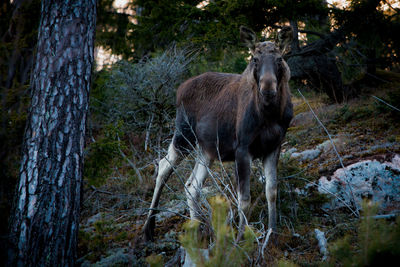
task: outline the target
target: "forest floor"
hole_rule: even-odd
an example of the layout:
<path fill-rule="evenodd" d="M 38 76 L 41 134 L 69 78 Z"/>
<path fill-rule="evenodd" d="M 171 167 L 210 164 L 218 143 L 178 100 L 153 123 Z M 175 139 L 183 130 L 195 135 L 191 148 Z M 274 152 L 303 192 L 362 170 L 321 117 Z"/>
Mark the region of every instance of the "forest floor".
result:
<path fill-rule="evenodd" d="M 329 197 L 319 193 L 316 188 L 310 190 L 305 194 L 299 193 L 310 184 L 317 183 L 321 176 L 330 176 L 339 168 L 364 160 L 390 161 L 396 154 L 400 154 L 400 112 L 393 109 L 376 98 L 384 99 L 390 103 L 400 103 L 400 74 L 381 72 L 377 74 L 381 82 L 370 82 L 357 85 L 362 89 L 358 96 L 342 104 L 332 104 L 325 96 L 307 91 L 302 92 L 304 99 L 296 89 L 292 88 L 295 117 L 287 133 L 282 149 L 278 175 L 280 182 L 278 200 L 278 238 L 275 244 L 268 244 L 262 264 L 276 265 L 279 260 L 287 260 L 301 266 L 319 266 L 322 262 L 322 257 L 314 229 L 323 231 L 329 244 L 348 234 L 355 234 L 359 219 L 346 207 L 329 212 L 325 207 Z M 171 177 L 161 197 L 160 207 L 162 215 L 156 222 L 155 242 L 143 242 L 142 229 L 154 188 L 154 166 L 150 164 L 142 168 L 143 182 L 131 178 L 128 164 L 122 163 L 114 168 L 111 175 L 103 185 L 97 187 L 86 185 L 83 201 L 78 252 L 79 262 L 84 266 L 146 266 L 146 258 L 152 256 L 165 263 L 172 258 L 181 246 L 179 238 L 183 231 L 183 225 L 189 215 L 186 202 L 182 177 L 188 177 L 193 160 L 189 159 L 182 163 L 182 169 Z M 252 202 L 249 224 L 256 228 L 263 224 L 267 224 L 265 191 L 263 185 L 258 179 L 261 175 L 261 164 L 257 160 L 253 166 L 251 186 Z M 329 136 L 334 140 L 336 149 L 324 149 L 309 157 L 301 153 L 305 151 L 313 151 L 319 145 L 330 141 Z M 229 179 L 233 173 L 232 164 L 225 165 L 228 176 L 220 164 L 214 163 L 215 172 Z M 209 198 L 216 194 L 217 190 L 211 178 L 205 185 L 205 197 Z M 380 211 L 389 212 L 393 210 Z"/>

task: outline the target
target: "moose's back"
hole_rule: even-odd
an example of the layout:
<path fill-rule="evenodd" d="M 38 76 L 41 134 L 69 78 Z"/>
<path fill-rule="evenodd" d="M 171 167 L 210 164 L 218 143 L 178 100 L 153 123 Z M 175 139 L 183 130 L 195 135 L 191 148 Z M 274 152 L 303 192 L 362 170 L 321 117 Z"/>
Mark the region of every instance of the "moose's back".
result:
<path fill-rule="evenodd" d="M 184 150 L 192 150 L 198 142 L 204 151 L 208 153 L 211 157 L 217 159 L 220 157 L 224 160 L 233 160 L 232 153 L 235 146 L 235 138 L 236 132 L 235 128 L 239 102 L 240 97 L 243 93 L 243 88 L 239 89 L 242 75 L 225 73 L 209 72 L 193 77 L 184 82 L 178 89 L 177 94 L 177 107 L 176 128 L 174 142 L 175 147 L 184 152 Z"/>

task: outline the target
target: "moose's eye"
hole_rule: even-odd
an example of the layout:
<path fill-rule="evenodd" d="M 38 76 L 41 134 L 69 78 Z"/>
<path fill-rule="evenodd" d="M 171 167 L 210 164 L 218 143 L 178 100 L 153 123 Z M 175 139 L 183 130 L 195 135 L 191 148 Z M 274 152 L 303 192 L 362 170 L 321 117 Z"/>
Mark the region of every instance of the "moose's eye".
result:
<path fill-rule="evenodd" d="M 279 65 L 281 65 L 283 61 L 283 58 L 282 57 L 278 57 L 276 60 L 276 63 Z"/>
<path fill-rule="evenodd" d="M 253 60 L 253 62 L 257 65 L 259 61 L 259 59 L 254 57 Z"/>

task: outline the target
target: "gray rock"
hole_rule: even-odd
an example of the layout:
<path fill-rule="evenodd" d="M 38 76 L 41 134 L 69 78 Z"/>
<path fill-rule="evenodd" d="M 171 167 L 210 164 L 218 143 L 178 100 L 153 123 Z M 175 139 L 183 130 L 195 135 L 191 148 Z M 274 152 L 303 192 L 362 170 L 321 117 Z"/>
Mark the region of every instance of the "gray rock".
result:
<path fill-rule="evenodd" d="M 316 148 L 317 149 L 321 150 L 322 152 L 326 152 L 333 148 L 332 143 L 336 146 L 338 143 L 342 141 L 341 138 L 336 138 L 332 139 L 332 141 L 329 139 L 318 145 Z"/>
<path fill-rule="evenodd" d="M 365 160 L 336 170 L 330 178 L 323 176 L 319 179 L 318 185 L 318 189 L 320 193 L 337 195 L 337 197 L 332 197 L 330 204 L 325 206 L 325 208 L 333 209 L 342 207 L 351 203 L 351 186 L 357 206 L 361 208 L 362 198 L 368 197 L 374 202 L 379 204 L 380 210 L 389 210 L 400 207 L 400 155 L 395 155 L 391 162 L 387 162 L 381 163 L 376 160 Z"/>
<path fill-rule="evenodd" d="M 115 248 L 117 249 L 112 249 L 106 254 L 110 255 L 106 257 L 93 264 L 92 264 L 88 261 L 84 261 L 81 265 L 81 266 L 86 267 L 98 267 L 123 266 L 137 266 L 138 264 L 136 257 L 132 254 L 129 253 L 127 248 Z"/>
<path fill-rule="evenodd" d="M 372 146 L 368 149 L 357 152 L 356 153 L 357 156 L 361 156 L 370 154 L 375 153 L 376 153 L 377 150 L 386 149 L 390 148 L 394 150 L 394 148 L 399 145 L 396 143 L 395 143 L 386 142 L 386 143 L 374 145 Z"/>
<path fill-rule="evenodd" d="M 314 119 L 314 118 L 313 114 L 309 111 L 305 112 L 303 112 L 298 114 L 291 120 L 290 127 L 295 127 L 307 125 L 312 123 Z"/>
<path fill-rule="evenodd" d="M 370 150 L 373 151 L 380 149 L 385 149 L 393 147 L 395 144 L 396 143 L 387 142 L 385 143 L 371 146 Z"/>
<path fill-rule="evenodd" d="M 306 150 L 302 152 L 296 152 L 292 153 L 291 157 L 293 158 L 297 158 L 301 161 L 310 160 L 312 160 L 316 158 L 321 154 L 321 150 L 319 149 L 309 149 L 311 150 Z"/>
<path fill-rule="evenodd" d="M 313 149 L 306 150 L 301 152 L 295 152 L 296 150 L 291 149 L 286 152 L 285 155 L 289 155 L 287 153 L 291 152 L 291 155 L 289 154 L 291 158 L 293 158 L 297 159 L 301 161 L 306 161 L 313 160 L 321 155 L 322 153 L 330 151 L 333 148 L 332 143 L 336 146 L 344 142 L 344 138 L 336 138 L 332 139 L 332 141 L 329 139 L 318 145 Z"/>

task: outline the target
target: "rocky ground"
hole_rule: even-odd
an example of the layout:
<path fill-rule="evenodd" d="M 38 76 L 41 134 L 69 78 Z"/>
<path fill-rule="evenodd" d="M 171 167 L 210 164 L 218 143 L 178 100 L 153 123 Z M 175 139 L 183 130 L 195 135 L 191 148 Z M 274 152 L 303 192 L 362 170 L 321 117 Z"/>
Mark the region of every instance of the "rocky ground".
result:
<path fill-rule="evenodd" d="M 350 100 L 345 104 L 332 104 L 323 96 L 304 91 L 305 99 L 296 90 L 292 90 L 295 107 L 295 116 L 289 129 L 282 150 L 279 166 L 280 192 L 278 198 L 279 220 L 279 239 L 273 244 L 268 244 L 262 263 L 272 265 L 283 259 L 304 266 L 319 265 L 324 259 L 324 252 L 320 250 L 316 229 L 324 233 L 328 245 L 345 234 L 354 232 L 361 209 L 361 201 L 368 198 L 379 205 L 378 214 L 389 217 L 399 215 L 400 209 L 400 112 L 392 109 L 372 96 L 389 101 L 399 98 L 400 79 L 399 75 L 382 73 L 380 77 L 388 82 L 363 87 L 362 93 L 357 98 Z M 145 266 L 152 260 L 166 263 L 182 252 L 179 236 L 182 235 L 182 226 L 188 215 L 182 181 L 190 172 L 190 160 L 183 163 L 183 169 L 171 179 L 161 198 L 160 212 L 156 220 L 156 241 L 149 243 L 143 241 L 141 232 L 154 185 L 154 168 L 147 167 L 148 177 L 140 184 L 126 175 L 121 175 L 117 166 L 104 185 L 97 187 L 87 185 L 84 196 L 79 241 L 79 263 L 83 266 Z M 252 206 L 249 224 L 260 231 L 260 225 L 267 223 L 265 194 L 263 190 L 260 162 L 255 162 L 252 177 Z M 232 166 L 215 164 L 214 176 L 229 179 L 232 173 Z M 204 190 L 205 200 L 217 194 L 219 189 L 214 185 L 223 183 L 210 179 Z"/>

